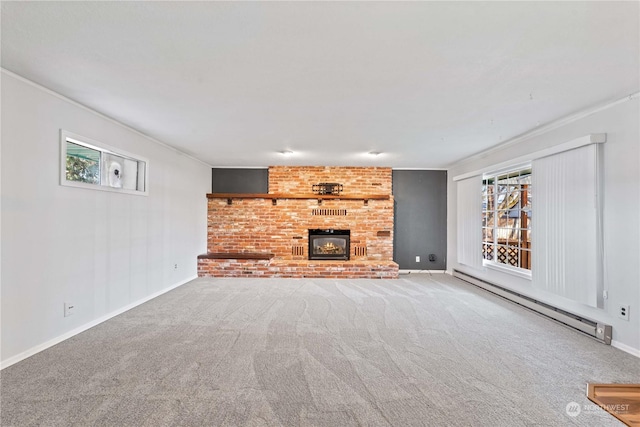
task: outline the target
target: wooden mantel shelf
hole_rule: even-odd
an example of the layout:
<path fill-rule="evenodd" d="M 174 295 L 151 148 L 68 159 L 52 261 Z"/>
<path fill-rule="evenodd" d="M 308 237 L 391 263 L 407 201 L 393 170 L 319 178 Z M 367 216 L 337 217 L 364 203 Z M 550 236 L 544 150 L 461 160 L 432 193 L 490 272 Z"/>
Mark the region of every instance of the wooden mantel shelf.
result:
<path fill-rule="evenodd" d="M 306 194 L 278 194 L 256 193 L 210 193 L 206 195 L 208 199 L 214 199 L 218 198 L 223 199 L 305 199 L 328 200 L 389 200 L 391 196 L 384 194 L 356 195 L 328 195 Z"/>
<path fill-rule="evenodd" d="M 197 259 L 232 259 L 255 260 L 270 260 L 276 256 L 272 253 L 266 253 L 244 252 L 237 252 L 221 253 L 219 252 L 215 253 L 209 252 L 205 254 L 198 255 Z"/>

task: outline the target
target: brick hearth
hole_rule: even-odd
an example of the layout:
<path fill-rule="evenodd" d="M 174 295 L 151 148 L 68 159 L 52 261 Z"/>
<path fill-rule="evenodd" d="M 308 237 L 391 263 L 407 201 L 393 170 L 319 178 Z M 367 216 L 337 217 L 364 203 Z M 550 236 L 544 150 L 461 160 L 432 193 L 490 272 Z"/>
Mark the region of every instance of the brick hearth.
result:
<path fill-rule="evenodd" d="M 316 277 L 339 278 L 397 278 L 398 266 L 393 261 L 393 197 L 391 193 L 391 168 L 331 167 L 269 167 L 269 195 L 208 195 L 208 251 L 218 255 L 210 257 L 203 256 L 198 262 L 198 275 L 217 277 Z M 349 261 L 308 261 L 308 229 L 351 229 L 351 252 Z M 334 182 L 343 184 L 342 198 L 320 198 L 312 195 L 311 186 L 323 182 Z M 266 259 L 249 259 L 233 258 L 224 254 L 245 254 L 249 257 Z"/>

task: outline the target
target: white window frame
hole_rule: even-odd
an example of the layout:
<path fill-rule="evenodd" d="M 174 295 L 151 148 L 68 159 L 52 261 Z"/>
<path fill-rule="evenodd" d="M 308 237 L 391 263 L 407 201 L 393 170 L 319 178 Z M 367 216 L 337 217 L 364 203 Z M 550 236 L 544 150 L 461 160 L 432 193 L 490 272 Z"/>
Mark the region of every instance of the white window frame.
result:
<path fill-rule="evenodd" d="M 453 181 L 456 182 L 475 176 L 482 174 L 492 175 L 505 171 L 516 169 L 528 164 L 532 164 L 532 177 L 535 182 L 535 172 L 534 162 L 539 159 L 592 144 L 601 144 L 606 142 L 607 138 L 607 133 L 596 133 L 582 136 L 560 144 L 551 146 L 532 153 L 514 158 L 510 160 L 477 170 L 473 170 L 453 177 Z M 534 254 L 540 248 L 536 242 L 535 236 L 532 236 L 532 248 L 533 252 L 532 266 L 532 270 L 516 269 L 506 265 L 483 260 L 483 267 L 497 270 L 527 279 L 532 280 L 532 285 L 543 288 L 545 284 L 540 284 L 536 285 L 537 271 L 536 262 L 542 261 Z M 602 225 L 600 222 L 598 233 L 600 233 L 599 240 L 599 254 L 600 258 L 597 262 L 601 271 L 604 268 L 601 229 Z M 603 307 L 602 294 L 604 287 L 602 278 L 599 276 L 598 292 L 596 292 L 598 300 L 597 303 L 599 308 Z M 532 230 L 536 230 L 538 226 L 539 221 L 533 221 Z M 533 210 L 536 210 L 535 194 L 536 190 L 534 186 L 534 190 Z M 479 228 L 481 229 L 481 219 L 479 219 Z M 600 197 L 597 202 L 601 204 Z M 480 253 L 482 248 L 479 248 Z"/>
<path fill-rule="evenodd" d="M 116 148 L 95 140 L 61 129 L 60 134 L 60 185 L 64 186 L 111 192 L 129 194 L 133 195 L 148 196 L 149 190 L 149 161 L 147 158 Z M 67 142 L 83 146 L 98 151 L 102 154 L 108 154 L 115 155 L 130 160 L 138 162 L 144 162 L 144 190 L 134 190 L 122 188 L 117 188 L 106 185 L 67 180 L 66 172 L 67 170 L 66 162 L 67 156 Z"/>
<path fill-rule="evenodd" d="M 492 244 L 494 248 L 493 260 L 482 259 L 482 265 L 488 268 L 498 270 L 530 280 L 532 279 L 532 273 L 533 267 L 529 269 L 513 266 L 509 264 L 502 263 L 495 261 L 497 244 L 495 236 L 499 227 L 494 222 L 493 229 L 494 241 Z M 515 165 L 486 173 L 482 174 L 482 180 L 494 179 L 494 185 L 498 186 L 497 179 L 501 175 L 518 172 L 525 170 L 532 170 L 532 164 L 529 162 Z M 494 219 L 497 219 L 497 209 L 494 208 Z M 498 195 L 497 191 L 494 190 L 493 194 L 496 199 Z M 527 248 L 527 249 L 532 257 L 532 248 Z M 497 207 L 497 201 L 494 200 L 494 207 Z M 482 238 L 482 245 L 486 244 Z M 481 228 L 489 228 L 482 225 L 481 225 Z M 481 209 L 484 215 L 485 210 Z M 519 250 L 522 249 L 518 244 Z"/>

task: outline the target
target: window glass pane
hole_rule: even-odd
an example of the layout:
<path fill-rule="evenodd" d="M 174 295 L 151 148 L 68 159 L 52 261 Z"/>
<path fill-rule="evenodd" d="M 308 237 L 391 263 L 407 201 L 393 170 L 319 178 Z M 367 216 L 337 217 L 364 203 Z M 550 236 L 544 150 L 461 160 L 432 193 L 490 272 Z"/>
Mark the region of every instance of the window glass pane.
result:
<path fill-rule="evenodd" d="M 506 244 L 512 232 L 512 229 L 508 228 L 496 228 L 495 230 L 498 243 L 501 243 Z"/>
<path fill-rule="evenodd" d="M 500 209 L 504 209 L 505 207 L 508 194 L 508 186 L 504 185 L 499 185 L 496 190 L 496 200 L 497 208 Z"/>
<path fill-rule="evenodd" d="M 494 190 L 494 186 L 490 186 L 487 190 L 486 209 L 490 211 L 494 211 L 495 197 Z"/>
<path fill-rule="evenodd" d="M 483 227 L 491 227 L 495 225 L 494 222 L 494 213 L 489 211 L 483 213 L 483 220 L 482 218 L 483 223 Z"/>
<path fill-rule="evenodd" d="M 519 265 L 519 250 L 518 246 L 509 245 L 507 248 L 507 255 L 506 264 L 516 267 L 520 266 Z"/>
<path fill-rule="evenodd" d="M 137 164 L 138 164 L 137 173 L 137 181 L 136 190 L 139 191 L 144 192 L 146 184 L 145 180 L 146 172 L 146 162 L 142 161 L 138 161 Z"/>
<path fill-rule="evenodd" d="M 510 210 L 517 206 L 519 201 L 520 195 L 520 191 L 519 186 L 509 186 L 509 192 L 508 197 L 505 203 L 504 209 Z"/>
<path fill-rule="evenodd" d="M 494 250 L 494 246 L 489 244 L 483 244 L 483 258 L 486 260 L 493 260 L 494 256 L 493 252 Z"/>
<path fill-rule="evenodd" d="M 530 193 L 527 186 L 523 186 L 521 192 L 519 202 L 519 204 L 522 209 L 526 209 L 529 205 L 530 199 Z"/>
<path fill-rule="evenodd" d="M 508 249 L 506 245 L 497 245 L 496 248 L 495 259 L 493 260 L 499 263 L 506 264 L 507 262 L 507 257 Z"/>
<path fill-rule="evenodd" d="M 487 216 L 486 225 L 486 226 L 491 227 L 495 227 L 495 216 L 492 212 L 491 214 Z"/>
<path fill-rule="evenodd" d="M 109 153 L 103 153 L 103 158 L 102 177 L 101 184 L 107 186 L 115 188 L 123 188 L 123 178 L 124 174 L 123 172 L 125 158 Z"/>
<path fill-rule="evenodd" d="M 101 152 L 97 150 L 67 141 L 66 142 L 66 180 L 95 184 L 100 184 L 100 160 Z"/>
<path fill-rule="evenodd" d="M 527 250 L 521 250 L 520 252 L 519 267 L 522 268 L 531 270 L 531 251 Z"/>
<path fill-rule="evenodd" d="M 122 188 L 130 190 L 137 190 L 138 180 L 138 162 L 134 160 L 128 159 L 124 159 L 124 163 L 121 177 L 122 181 Z"/>
<path fill-rule="evenodd" d="M 518 218 L 516 217 L 512 217 L 511 212 L 512 211 L 498 211 L 498 221 L 497 226 L 507 228 L 505 227 L 512 228 L 518 226 L 517 222 Z"/>

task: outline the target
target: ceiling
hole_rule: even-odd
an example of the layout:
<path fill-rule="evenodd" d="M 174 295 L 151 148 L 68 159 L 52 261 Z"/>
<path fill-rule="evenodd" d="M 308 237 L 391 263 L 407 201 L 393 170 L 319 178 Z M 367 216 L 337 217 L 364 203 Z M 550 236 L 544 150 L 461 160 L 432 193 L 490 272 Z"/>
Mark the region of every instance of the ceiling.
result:
<path fill-rule="evenodd" d="M 441 168 L 569 114 L 640 91 L 640 33 L 639 2 L 151 2 L 2 2 L 1 21 L 1 67 L 42 85 L 214 166 L 247 167 L 289 164 L 314 165 L 391 166 L 397 168 Z M 283 150 L 294 151 L 290 157 L 279 154 Z M 377 156 L 366 155 L 370 151 L 382 152 Z"/>

